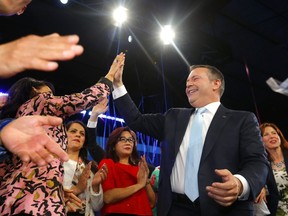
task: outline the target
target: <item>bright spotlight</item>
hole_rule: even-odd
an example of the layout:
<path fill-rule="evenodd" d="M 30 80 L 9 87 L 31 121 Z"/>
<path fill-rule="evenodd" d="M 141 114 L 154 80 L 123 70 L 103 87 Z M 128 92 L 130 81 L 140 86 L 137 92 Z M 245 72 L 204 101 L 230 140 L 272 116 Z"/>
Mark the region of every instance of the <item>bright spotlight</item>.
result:
<path fill-rule="evenodd" d="M 113 14 L 114 22 L 115 20 L 115 25 L 119 27 L 127 20 L 127 9 L 121 6 L 119 7 L 118 8 L 114 10 Z"/>
<path fill-rule="evenodd" d="M 61 0 L 59 1 L 63 4 L 67 4 L 68 2 L 68 0 Z"/>
<path fill-rule="evenodd" d="M 128 42 L 131 43 L 133 39 L 131 35 L 129 35 L 128 38 Z"/>
<path fill-rule="evenodd" d="M 163 41 L 164 45 L 167 45 L 172 43 L 175 36 L 175 33 L 171 26 L 172 25 L 165 25 L 162 29 L 162 31 L 160 35 L 161 40 Z"/>

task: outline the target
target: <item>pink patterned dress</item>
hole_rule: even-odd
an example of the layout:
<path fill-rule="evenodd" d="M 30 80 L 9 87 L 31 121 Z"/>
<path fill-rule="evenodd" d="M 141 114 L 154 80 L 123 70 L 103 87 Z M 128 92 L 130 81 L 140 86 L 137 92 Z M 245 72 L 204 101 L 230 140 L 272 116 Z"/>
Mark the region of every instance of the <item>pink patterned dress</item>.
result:
<path fill-rule="evenodd" d="M 0 216 L 20 214 L 26 214 L 43 216 L 58 215 L 66 215 L 63 189 L 62 185 L 63 179 L 63 167 L 61 161 L 56 158 L 47 166 L 43 167 L 37 167 L 33 162 L 23 163 L 19 158 L 14 155 L 4 162 L 0 163 Z M 18 110 L 17 117 L 28 115 L 48 115 L 60 117 L 64 119 L 83 110 L 92 108 L 101 98 L 106 97 L 111 93 L 108 84 L 112 83 L 103 77 L 102 81 L 91 87 L 86 89 L 80 93 L 62 96 L 55 96 L 52 94 L 40 94 L 23 104 Z M 49 136 L 59 144 L 65 151 L 67 147 L 67 137 L 64 125 L 55 127 L 47 126 L 46 130 Z"/>

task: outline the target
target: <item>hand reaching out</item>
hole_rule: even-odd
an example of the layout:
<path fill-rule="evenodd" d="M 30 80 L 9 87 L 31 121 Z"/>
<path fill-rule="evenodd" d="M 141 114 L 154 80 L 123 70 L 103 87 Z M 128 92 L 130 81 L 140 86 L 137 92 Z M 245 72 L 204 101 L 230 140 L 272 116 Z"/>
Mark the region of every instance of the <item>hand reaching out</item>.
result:
<path fill-rule="evenodd" d="M 43 166 L 49 163 L 56 157 L 66 162 L 69 158 L 66 152 L 54 141 L 49 137 L 43 127 L 49 125 L 56 126 L 62 124 L 62 119 L 57 117 L 47 116 L 35 116 L 26 116 L 20 117 L 14 120 L 4 127 L 1 131 L 1 139 L 5 148 L 11 152 L 19 157 L 22 161 L 27 162 L 31 161 L 35 163 L 39 166 Z"/>
<path fill-rule="evenodd" d="M 209 196 L 214 199 L 217 203 L 223 206 L 229 206 L 233 204 L 237 199 L 238 197 L 242 192 L 242 185 L 240 181 L 234 176 L 232 174 L 229 170 L 225 169 L 221 169 L 223 170 L 215 170 L 215 173 L 222 178 L 222 182 L 213 182 L 211 186 L 207 186 L 206 189 L 208 192 L 208 196 Z"/>
<path fill-rule="evenodd" d="M 77 44 L 79 41 L 79 37 L 76 35 L 61 36 L 56 33 L 45 36 L 30 35 L 8 43 L 0 45 L 0 77 L 5 78 L 13 76 L 22 71 L 29 69 L 41 70 L 46 71 L 52 71 L 57 69 L 58 65 L 57 60 L 69 60 L 83 53 L 83 47 Z"/>

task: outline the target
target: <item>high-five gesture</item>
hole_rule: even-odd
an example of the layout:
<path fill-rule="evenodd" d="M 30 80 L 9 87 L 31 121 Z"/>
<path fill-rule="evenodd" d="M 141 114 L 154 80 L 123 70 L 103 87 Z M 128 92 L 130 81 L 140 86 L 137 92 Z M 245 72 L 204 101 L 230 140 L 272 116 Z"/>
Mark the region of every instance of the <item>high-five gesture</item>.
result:
<path fill-rule="evenodd" d="M 117 55 L 112 64 L 109 71 L 105 77 L 111 81 L 112 83 L 115 75 L 115 73 L 117 73 L 121 67 L 123 67 L 125 59 L 125 55 L 122 51 L 119 55 Z"/>

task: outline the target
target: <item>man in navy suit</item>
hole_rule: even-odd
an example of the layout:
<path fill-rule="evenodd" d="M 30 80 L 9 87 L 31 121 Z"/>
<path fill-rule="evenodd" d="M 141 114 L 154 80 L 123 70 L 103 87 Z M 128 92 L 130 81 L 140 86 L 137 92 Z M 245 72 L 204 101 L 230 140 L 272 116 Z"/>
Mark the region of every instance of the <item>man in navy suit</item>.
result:
<path fill-rule="evenodd" d="M 226 108 L 219 102 L 224 91 L 225 83 L 223 75 L 217 68 L 207 65 L 195 65 L 190 68 L 190 73 L 186 82 L 186 94 L 192 108 L 172 108 L 163 114 L 141 114 L 129 96 L 122 82 L 123 67 L 114 77 L 114 89 L 113 96 L 117 109 L 131 128 L 154 137 L 162 141 L 161 147 L 162 149 L 158 204 L 158 216 L 184 216 L 197 215 L 214 216 L 227 215 L 236 216 L 253 215 L 253 201 L 265 184 L 268 171 L 268 164 L 263 144 L 261 138 L 257 120 L 254 114 L 250 112 L 230 110 Z M 198 173 L 185 172 L 187 153 L 190 137 L 190 130 L 194 117 L 194 111 L 204 106 L 206 111 L 202 114 L 203 122 L 202 130 L 204 138 L 202 144 L 202 153 Z M 198 179 L 198 188 L 194 189 L 199 191 L 199 197 L 194 201 L 185 196 L 184 177 L 187 173 Z"/>

